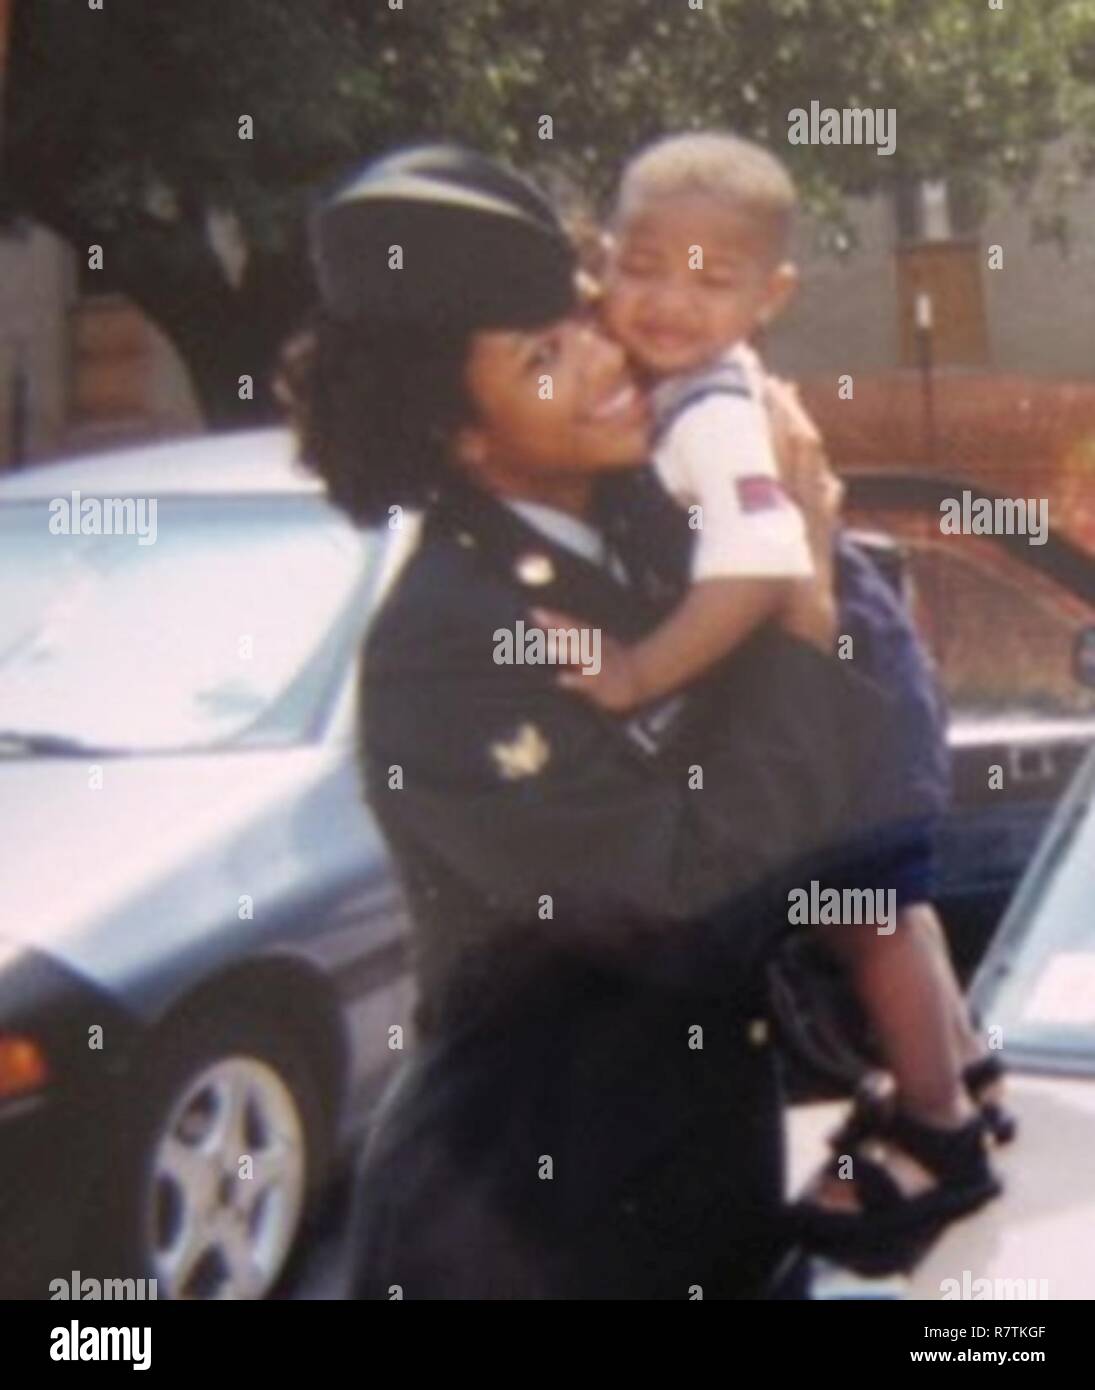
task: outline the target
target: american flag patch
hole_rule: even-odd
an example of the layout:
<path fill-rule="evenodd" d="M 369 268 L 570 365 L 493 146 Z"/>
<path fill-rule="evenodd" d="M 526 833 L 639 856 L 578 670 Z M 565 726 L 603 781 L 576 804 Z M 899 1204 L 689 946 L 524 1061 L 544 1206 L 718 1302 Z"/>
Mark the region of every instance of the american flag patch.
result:
<path fill-rule="evenodd" d="M 786 495 L 780 482 L 775 478 L 763 475 L 755 475 L 739 479 L 736 484 L 739 504 L 744 513 L 753 513 L 782 507 L 786 501 Z"/>

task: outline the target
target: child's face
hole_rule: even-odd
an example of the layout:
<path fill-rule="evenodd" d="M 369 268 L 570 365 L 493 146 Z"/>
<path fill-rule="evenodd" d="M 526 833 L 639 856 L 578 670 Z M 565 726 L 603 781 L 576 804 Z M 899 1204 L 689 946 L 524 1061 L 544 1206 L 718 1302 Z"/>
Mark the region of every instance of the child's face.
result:
<path fill-rule="evenodd" d="M 702 367 L 735 344 L 747 340 L 780 310 L 794 287 L 796 276 L 791 264 L 773 264 L 762 221 L 736 214 L 711 196 L 692 194 L 644 202 L 619 226 L 609 255 L 603 309 L 606 325 L 640 365 L 656 376 L 675 374 Z"/>

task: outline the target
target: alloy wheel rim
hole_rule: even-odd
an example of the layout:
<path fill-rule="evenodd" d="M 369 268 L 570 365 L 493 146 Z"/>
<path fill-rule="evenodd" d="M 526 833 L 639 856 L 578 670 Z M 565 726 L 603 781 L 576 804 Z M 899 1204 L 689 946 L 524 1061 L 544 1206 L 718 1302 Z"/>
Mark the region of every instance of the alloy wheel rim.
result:
<path fill-rule="evenodd" d="M 255 1299 L 263 1297 L 276 1281 L 297 1231 L 304 1203 L 306 1163 L 303 1125 L 296 1102 L 276 1070 L 250 1056 L 219 1059 L 189 1080 L 174 1105 L 155 1146 L 144 1224 L 150 1266 L 157 1281 L 158 1296 L 170 1298 Z"/>

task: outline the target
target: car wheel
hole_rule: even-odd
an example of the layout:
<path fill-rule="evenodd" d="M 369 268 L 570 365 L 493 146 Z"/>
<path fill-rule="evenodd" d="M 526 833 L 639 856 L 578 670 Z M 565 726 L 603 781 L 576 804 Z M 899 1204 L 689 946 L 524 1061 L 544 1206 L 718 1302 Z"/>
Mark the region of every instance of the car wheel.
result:
<path fill-rule="evenodd" d="M 135 1091 L 130 1122 L 122 1126 L 123 1147 L 106 1178 L 109 1190 L 97 1224 L 96 1265 L 114 1262 L 114 1273 L 156 1279 L 156 1298 L 260 1299 L 276 1286 L 328 1168 L 329 1128 L 312 1067 L 289 1037 L 253 1020 L 175 1029 L 161 1044 Z"/>

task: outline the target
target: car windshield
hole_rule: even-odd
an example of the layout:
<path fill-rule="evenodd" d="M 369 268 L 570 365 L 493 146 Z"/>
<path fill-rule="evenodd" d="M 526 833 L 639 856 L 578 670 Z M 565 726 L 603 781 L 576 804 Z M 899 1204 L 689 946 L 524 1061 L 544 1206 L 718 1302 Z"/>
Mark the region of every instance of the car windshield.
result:
<path fill-rule="evenodd" d="M 364 574 L 367 549 L 364 537 L 318 498 L 273 495 L 266 497 L 166 497 L 159 500 L 154 544 L 141 544 L 138 535 L 51 535 L 47 500 L 12 503 L 0 510 L 0 742 L 7 750 L 132 752 L 201 748 L 241 742 L 289 742 L 303 739 L 316 712 L 315 682 L 305 678 L 325 661 Z"/>
<path fill-rule="evenodd" d="M 999 1027 L 1004 1050 L 1030 1062 L 1064 1070 L 1095 1072 L 1095 749 L 1080 770 L 1019 889 L 973 987 L 973 1001 L 985 1028 Z"/>

